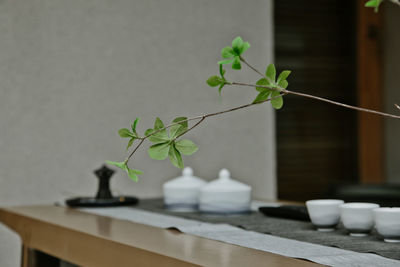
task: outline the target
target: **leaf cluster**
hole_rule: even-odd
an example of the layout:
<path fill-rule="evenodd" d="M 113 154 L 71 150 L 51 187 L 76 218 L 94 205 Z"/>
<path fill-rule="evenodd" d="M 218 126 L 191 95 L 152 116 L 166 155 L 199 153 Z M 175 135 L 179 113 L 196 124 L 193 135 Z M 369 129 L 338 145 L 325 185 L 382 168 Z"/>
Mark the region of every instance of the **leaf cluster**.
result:
<path fill-rule="evenodd" d="M 127 151 L 130 147 L 131 147 L 135 140 L 139 138 L 136 129 L 137 124 L 140 119 L 141 118 L 136 118 L 134 122 L 132 123 L 131 127 L 132 131 L 128 130 L 130 129 L 124 128 L 120 129 L 118 132 L 120 136 L 120 137 L 125 138 L 130 138 L 130 139 L 126 148 Z"/>
<path fill-rule="evenodd" d="M 253 103 L 257 103 L 265 101 L 269 98 L 271 98 L 271 103 L 272 107 L 276 109 L 280 109 L 283 105 L 283 97 L 280 95 L 283 89 L 286 89 L 288 85 L 287 77 L 290 75 L 291 71 L 287 70 L 282 71 L 276 80 L 276 69 L 274 64 L 268 64 L 265 74 L 265 78 L 263 78 L 257 81 L 256 85 L 258 85 L 261 87 L 256 87 L 256 89 L 259 93 L 253 102 Z"/>
<path fill-rule="evenodd" d="M 154 128 L 146 130 L 145 135 L 148 136 L 149 141 L 155 143 L 148 149 L 148 153 L 151 158 L 158 160 L 163 160 L 168 157 L 173 165 L 179 168 L 183 168 L 184 166 L 182 154 L 186 155 L 190 155 L 196 152 L 198 148 L 192 141 L 185 139 L 177 141 L 176 139 L 182 135 L 188 130 L 188 126 L 187 117 L 181 117 L 175 118 L 172 122 L 173 125 L 169 128 L 169 134 L 161 119 L 157 117 L 154 124 Z"/>
<path fill-rule="evenodd" d="M 131 169 L 127 166 L 127 162 L 126 161 L 122 162 L 106 161 L 107 164 L 113 165 L 125 171 L 132 180 L 136 182 L 138 181 L 138 176 L 136 175 L 139 175 L 143 173 L 142 171 L 135 169 Z"/>
<path fill-rule="evenodd" d="M 221 95 L 222 88 L 227 84 L 231 84 L 225 79 L 224 75 L 226 71 L 224 70 L 222 65 L 219 65 L 219 68 L 220 76 L 212 76 L 207 80 L 207 84 L 211 87 L 215 87 L 219 85 L 218 93 Z"/>
<path fill-rule="evenodd" d="M 221 50 L 221 55 L 224 59 L 218 62 L 218 64 L 222 65 L 227 64 L 231 64 L 232 62 L 232 69 L 240 70 L 241 68 L 241 56 L 250 46 L 251 45 L 247 42 L 243 42 L 242 38 L 240 37 L 236 37 L 232 42 L 232 47 L 227 46 Z"/>
<path fill-rule="evenodd" d="M 142 141 L 139 144 L 128 158 L 122 162 L 107 161 L 107 163 L 118 167 L 127 172 L 128 176 L 135 181 L 139 180 L 137 175 L 142 174 L 141 170 L 131 169 L 128 167 L 127 163 L 132 155 L 146 138 L 153 143 L 148 150 L 149 156 L 153 159 L 160 160 L 164 160 L 168 157 L 173 165 L 179 168 L 183 168 L 184 166 L 182 155 L 190 155 L 196 152 L 198 148 L 194 142 L 188 139 L 176 140 L 188 131 L 188 121 L 187 117 L 179 117 L 174 119 L 171 124 L 166 127 L 160 118 L 157 117 L 154 123 L 154 127 L 146 130 L 144 137 L 140 137 L 136 130 L 139 118 L 135 119 L 131 126 L 131 129 L 123 128 L 118 131 L 119 135 L 123 138 L 129 138 L 127 151 L 138 138 Z M 276 79 L 276 70 L 274 64 L 269 64 L 264 75 L 266 76 L 256 82 L 256 89 L 259 93 L 253 102 L 254 104 L 263 102 L 270 99 L 273 108 L 280 109 L 283 105 L 283 100 L 282 93 L 284 93 L 288 85 L 287 79 L 291 72 L 287 70 L 282 71 Z M 232 63 L 232 69 L 238 70 L 241 69 L 241 61 L 245 62 L 241 56 L 250 46 L 249 42 L 244 42 L 240 37 L 236 37 L 232 42 L 232 47 L 226 47 L 222 49 L 221 54 L 224 60 L 218 62 L 219 66 L 219 75 L 212 76 L 207 80 L 207 84 L 212 87 L 220 86 L 218 90 L 220 94 L 223 87 L 227 84 L 235 84 L 226 80 L 223 65 Z"/>

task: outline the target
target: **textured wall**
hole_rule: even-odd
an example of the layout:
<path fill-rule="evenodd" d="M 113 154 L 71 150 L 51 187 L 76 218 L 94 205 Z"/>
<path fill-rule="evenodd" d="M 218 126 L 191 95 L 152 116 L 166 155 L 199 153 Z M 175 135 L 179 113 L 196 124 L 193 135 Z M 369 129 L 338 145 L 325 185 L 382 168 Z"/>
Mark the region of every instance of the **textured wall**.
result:
<path fill-rule="evenodd" d="M 270 0 L 255 0 L 250 3 L 239 0 L 145 0 L 84 1 L 40 0 L 13 1 L 0 0 L 0 205 L 15 205 L 49 203 L 72 196 L 94 194 L 97 182 L 91 172 L 106 160 L 123 160 L 125 143 L 117 136 L 117 129 L 128 126 L 135 117 L 142 117 L 138 129 L 143 130 L 151 125 L 158 114 L 165 122 L 179 115 L 196 115 L 246 103 L 254 99 L 255 91 L 244 88 L 226 88 L 221 99 L 215 90 L 205 84 L 206 77 L 216 72 L 220 49 L 229 43 L 238 34 L 253 44 L 246 57 L 257 66 L 266 66 L 272 59 L 272 10 Z M 233 176 L 254 186 L 254 196 L 265 198 L 275 198 L 275 173 L 274 118 L 269 106 L 265 105 L 211 119 L 188 135 L 201 147 L 195 155 L 184 158 L 186 165 L 194 167 L 196 174 L 207 179 L 215 178 L 220 168 L 229 167 Z M 148 197 L 161 195 L 161 184 L 181 172 L 166 161 L 161 162 L 150 159 L 143 149 L 132 164 L 145 172 L 138 184 L 133 182 L 120 172 L 116 174 L 112 185 L 114 192 Z M 6 230 L 0 230 L 0 266 L 15 266 L 20 252 L 15 246 L 10 250 L 10 246 L 19 240 Z M 259 78 L 247 70 L 235 75 L 237 79 L 248 81 Z"/>
<path fill-rule="evenodd" d="M 385 105 L 386 111 L 392 113 L 398 113 L 398 110 L 395 109 L 393 105 L 395 103 L 400 104 L 400 34 L 399 28 L 400 22 L 400 8 L 390 3 L 386 3 L 383 11 L 384 13 L 384 77 Z M 385 142 L 386 156 L 385 160 L 386 164 L 386 175 L 387 181 L 391 182 L 400 183 L 400 130 L 400 121 L 393 119 L 385 119 Z"/>

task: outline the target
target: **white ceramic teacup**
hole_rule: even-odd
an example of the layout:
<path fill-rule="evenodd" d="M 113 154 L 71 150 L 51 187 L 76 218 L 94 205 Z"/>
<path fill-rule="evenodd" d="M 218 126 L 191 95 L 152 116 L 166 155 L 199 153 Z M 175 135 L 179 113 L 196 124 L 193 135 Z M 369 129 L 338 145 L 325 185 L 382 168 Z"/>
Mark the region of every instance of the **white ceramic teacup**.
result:
<path fill-rule="evenodd" d="M 317 228 L 318 231 L 333 231 L 335 227 L 339 222 L 340 218 L 340 211 L 339 207 L 345 202 L 343 200 L 331 199 L 318 199 L 316 200 L 312 200 L 306 201 L 306 204 L 309 215 L 312 222 Z"/>
<path fill-rule="evenodd" d="M 371 203 L 359 203 L 355 202 L 353 203 L 347 203 L 340 206 L 341 216 L 341 220 L 345 228 L 347 229 L 351 236 L 366 236 L 372 229 L 374 225 L 373 209 L 381 207 L 377 204 Z"/>
<path fill-rule="evenodd" d="M 376 228 L 379 234 L 383 237 L 385 242 L 400 242 L 400 208 L 378 208 L 373 210 Z"/>

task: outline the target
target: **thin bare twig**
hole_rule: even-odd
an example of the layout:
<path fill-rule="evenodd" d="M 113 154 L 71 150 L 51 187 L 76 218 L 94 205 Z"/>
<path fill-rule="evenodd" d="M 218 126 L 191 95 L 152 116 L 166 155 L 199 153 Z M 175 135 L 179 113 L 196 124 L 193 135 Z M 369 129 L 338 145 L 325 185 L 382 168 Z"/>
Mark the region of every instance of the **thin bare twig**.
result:
<path fill-rule="evenodd" d="M 392 118 L 400 119 L 400 116 L 382 112 L 365 108 L 363 108 L 346 104 L 345 104 L 327 99 L 324 98 L 311 95 L 297 92 L 286 90 L 284 91 L 288 93 L 288 94 L 292 94 L 309 98 L 321 101 L 340 106 L 351 109 L 365 112 Z"/>
<path fill-rule="evenodd" d="M 317 100 L 321 101 L 340 106 L 351 109 L 370 113 L 379 115 L 392 118 L 400 119 L 400 115 L 395 115 L 387 113 L 377 111 L 365 108 L 363 108 L 346 104 L 320 97 L 294 91 L 287 90 L 283 88 L 277 88 L 259 85 L 236 82 L 233 82 L 229 85 L 236 85 L 252 87 L 259 87 L 274 90 L 280 91 L 287 94 L 291 94 L 300 96 Z"/>
<path fill-rule="evenodd" d="M 264 74 L 263 74 L 255 68 L 248 63 L 244 58 L 240 57 L 240 60 L 244 63 L 251 69 L 260 75 L 260 76 L 265 77 Z"/>
<path fill-rule="evenodd" d="M 135 153 L 145 140 L 145 138 L 143 138 L 131 153 L 125 160 L 126 164 L 128 162 L 133 155 Z"/>

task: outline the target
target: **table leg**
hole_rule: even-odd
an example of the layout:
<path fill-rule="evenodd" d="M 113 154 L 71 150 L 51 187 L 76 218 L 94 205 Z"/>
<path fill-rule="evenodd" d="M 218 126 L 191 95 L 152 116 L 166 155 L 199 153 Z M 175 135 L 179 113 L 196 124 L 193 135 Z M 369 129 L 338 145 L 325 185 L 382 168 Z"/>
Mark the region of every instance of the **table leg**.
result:
<path fill-rule="evenodd" d="M 60 261 L 59 259 L 42 252 L 28 247 L 24 244 L 22 248 L 21 267 L 59 267 L 60 265 Z"/>
<path fill-rule="evenodd" d="M 21 254 L 22 252 L 21 259 L 21 267 L 32 267 L 34 266 L 33 261 L 33 250 L 26 246 L 27 245 L 22 245 Z"/>

